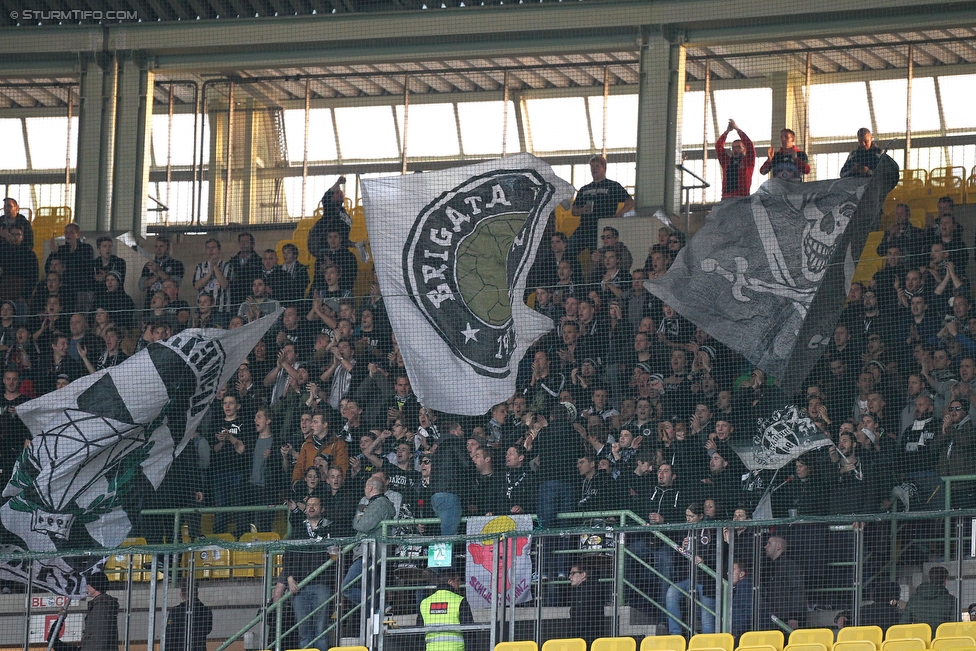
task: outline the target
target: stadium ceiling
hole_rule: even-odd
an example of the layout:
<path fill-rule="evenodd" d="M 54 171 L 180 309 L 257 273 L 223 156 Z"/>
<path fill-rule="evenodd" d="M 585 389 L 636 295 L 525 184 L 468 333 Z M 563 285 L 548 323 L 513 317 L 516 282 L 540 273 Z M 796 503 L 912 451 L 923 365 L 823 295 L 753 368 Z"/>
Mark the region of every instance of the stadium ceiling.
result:
<path fill-rule="evenodd" d="M 237 81 L 241 91 L 260 97 L 266 105 L 304 100 L 308 82 L 311 100 L 350 98 L 403 96 L 405 82 L 412 96 L 503 91 L 505 83 L 512 92 L 559 89 L 586 89 L 597 93 L 606 83 L 612 87 L 635 87 L 639 82 L 639 50 L 618 49 L 580 54 L 490 57 L 319 67 L 289 67 L 214 71 L 209 73 L 175 75 L 160 71 L 156 76 L 155 103 L 169 105 L 171 82 L 174 105 L 181 106 L 193 105 L 196 90 L 206 82 Z M 804 71 L 808 57 L 812 74 L 906 69 L 908 64 L 908 44 L 912 44 L 915 70 L 976 63 L 976 28 L 955 27 L 944 29 L 826 38 L 811 38 L 737 44 L 688 45 L 685 77 L 691 82 L 704 80 L 706 65 L 713 81 L 762 78 L 774 70 Z M 55 77 L 8 78 L 0 82 L 0 108 L 64 108 L 69 90 L 77 103 L 77 78 L 59 76 Z"/>

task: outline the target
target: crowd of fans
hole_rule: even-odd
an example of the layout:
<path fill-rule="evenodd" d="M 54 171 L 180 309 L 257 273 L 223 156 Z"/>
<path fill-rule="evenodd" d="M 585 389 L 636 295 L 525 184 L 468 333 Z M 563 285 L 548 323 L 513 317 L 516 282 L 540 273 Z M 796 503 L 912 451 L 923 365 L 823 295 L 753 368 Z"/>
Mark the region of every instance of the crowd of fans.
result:
<path fill-rule="evenodd" d="M 644 282 L 664 275 L 685 243 L 685 234 L 663 227 L 641 263 L 612 226 L 597 230 L 597 221 L 634 205 L 624 188 L 606 178 L 606 160 L 591 160 L 594 182 L 580 190 L 574 211 L 584 223 L 572 239 L 551 227 L 530 276 L 534 309 L 552 318 L 556 328 L 531 348 L 519 369 L 516 394 L 481 417 L 460 417 L 427 409 L 413 394 L 375 276 L 367 296 L 352 297 L 358 271 L 338 182 L 324 197 L 325 215 L 314 233 L 314 278 L 293 245 L 258 252 L 251 234 L 243 231 L 231 256 L 216 237 L 178 261 L 167 236 L 159 235 L 139 277 L 140 297 L 125 294 L 126 267 L 107 236 L 87 244 L 78 225 L 70 223 L 41 266 L 32 250 L 33 233 L 12 199 L 5 200 L 0 230 L 0 353 L 4 362 L 0 472 L 5 483 L 29 434 L 17 418 L 17 405 L 98 370 L 117 365 L 139 350 L 188 327 L 235 328 L 284 306 L 284 314 L 219 394 L 207 418 L 158 491 L 140 496 L 142 508 L 199 505 L 257 507 L 248 517 L 217 514 L 214 531 L 271 528 L 266 505 L 288 503 L 295 531 L 317 531 L 333 538 L 354 535 L 354 519 L 384 494 L 399 517 L 441 517 L 441 533 L 456 534 L 461 516 L 536 513 L 543 528 L 557 527 L 559 513 L 629 510 L 651 523 L 689 523 L 690 535 L 674 534 L 675 542 L 689 544 L 700 520 L 746 519 L 771 487 L 773 516 L 848 514 L 942 507 L 941 477 L 976 473 L 976 321 L 965 271 L 969 253 L 947 197 L 922 229 L 910 224 L 908 206 L 901 205 L 878 250 L 886 264 L 868 285 L 855 284 L 823 359 L 798 396 L 785 396 L 773 380 L 647 291 Z M 806 454 L 776 476 L 746 471 L 731 444 L 752 441 L 758 420 L 787 403 L 801 406 L 834 445 Z M 651 538 L 633 544 L 660 573 L 681 580 L 677 553 Z M 783 569 L 782 603 L 796 605 L 783 619 L 802 620 L 803 600 L 797 601 L 793 566 Z M 159 542 L 169 531 L 169 522 L 142 518 L 134 533 Z M 790 132 L 767 164 L 784 157 L 803 173 L 806 156 L 797 157 Z M 754 151 L 727 185 L 740 194 L 754 162 Z M 953 486 L 953 506 L 972 506 L 973 489 Z M 546 564 L 553 575 L 567 575 L 570 559 L 556 554 Z M 772 538 L 766 553 L 774 563 L 790 543 Z M 677 600 L 661 582 L 660 604 Z M 194 305 L 179 298 L 192 285 Z M 733 158 L 748 156 L 743 138 Z"/>

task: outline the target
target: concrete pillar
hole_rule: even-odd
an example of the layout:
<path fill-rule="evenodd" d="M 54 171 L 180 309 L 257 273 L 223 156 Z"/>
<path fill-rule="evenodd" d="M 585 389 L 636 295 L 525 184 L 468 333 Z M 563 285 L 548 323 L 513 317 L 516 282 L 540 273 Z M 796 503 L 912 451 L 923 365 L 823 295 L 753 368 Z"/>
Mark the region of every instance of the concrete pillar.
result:
<path fill-rule="evenodd" d="M 802 149 L 806 149 L 806 143 L 802 142 L 806 117 L 806 98 L 804 92 L 805 76 L 799 72 L 777 72 L 769 76 L 772 93 L 771 143 L 778 148 L 780 130 L 784 128 L 792 129 L 797 135 L 797 145 Z"/>
<path fill-rule="evenodd" d="M 642 39 L 640 63 L 640 77 L 636 163 L 635 199 L 639 215 L 649 215 L 657 208 L 663 208 L 666 213 L 674 215 L 680 206 L 680 180 L 675 165 L 681 161 L 681 123 L 685 76 L 685 47 L 667 40 L 661 33 L 647 29 Z"/>
<path fill-rule="evenodd" d="M 129 56 L 125 56 L 119 63 L 118 99 L 115 135 L 114 186 L 112 190 L 111 226 L 113 231 L 131 230 L 140 235 L 144 235 L 144 217 L 147 200 L 150 157 L 151 127 L 154 73 L 141 67 Z"/>
<path fill-rule="evenodd" d="M 799 148 L 806 151 L 809 145 L 803 141 L 808 117 L 807 106 L 807 98 L 805 94 L 805 75 L 798 71 L 784 71 L 774 73 L 769 76 L 772 95 L 771 128 L 770 141 L 773 148 L 777 150 L 780 146 L 780 129 L 787 128 L 793 130 L 796 134 L 796 143 Z M 759 161 L 765 160 L 765 152 L 757 152 Z M 812 169 L 814 163 L 813 158 L 809 157 Z M 816 172 L 811 169 L 812 174 Z"/>
<path fill-rule="evenodd" d="M 101 230 L 99 219 L 100 213 L 98 208 L 99 170 L 101 163 L 101 152 L 102 86 L 103 79 L 102 70 L 93 59 L 88 59 L 83 64 L 80 77 L 80 103 L 78 113 L 78 136 L 76 172 L 76 189 L 74 221 L 78 222 L 84 230 Z"/>

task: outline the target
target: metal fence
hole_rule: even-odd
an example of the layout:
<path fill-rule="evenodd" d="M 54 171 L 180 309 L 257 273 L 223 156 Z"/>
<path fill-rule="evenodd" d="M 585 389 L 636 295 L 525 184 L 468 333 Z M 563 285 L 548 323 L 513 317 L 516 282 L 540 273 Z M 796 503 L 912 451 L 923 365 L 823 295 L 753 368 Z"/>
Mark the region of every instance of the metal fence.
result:
<path fill-rule="evenodd" d="M 437 570 L 424 569 L 430 547 L 451 543 L 454 554 L 466 556 L 471 569 L 470 545 L 492 550 L 490 585 L 480 586 L 488 607 L 474 609 L 474 624 L 462 628 L 473 649 L 491 649 L 499 641 L 563 638 L 579 624 L 572 577 L 563 576 L 556 567 L 587 567 L 592 588 L 587 627 L 596 636 L 640 636 L 674 632 L 686 634 L 801 627 L 832 627 L 836 613 L 847 613 L 846 625 L 876 624 L 882 607 L 895 599 L 902 608 L 932 566 L 946 567 L 950 578 L 946 589 L 958 599 L 957 616 L 976 595 L 976 585 L 966 561 L 974 557 L 976 511 L 888 514 L 849 518 L 798 518 L 774 521 L 704 521 L 683 525 L 646 525 L 638 515 L 625 512 L 563 514 L 563 529 L 484 533 L 450 538 L 407 533 L 420 524 L 435 525 L 437 520 L 389 521 L 376 539 L 357 540 L 233 542 L 206 538 L 188 544 L 70 552 L 81 556 L 108 556 L 107 569 L 124 618 L 119 632 L 125 649 L 152 638 L 165 647 L 165 613 L 179 601 L 171 588 L 180 577 L 202 588 L 202 595 L 222 616 L 210 637 L 223 640 L 217 649 L 296 649 L 296 632 L 304 619 L 326 623 L 316 630 L 320 647 L 357 643 L 376 649 L 398 649 L 421 643 L 427 629 L 416 625 L 419 601 L 437 588 Z M 304 618 L 295 622 L 289 590 L 276 601 L 274 588 L 283 553 L 309 551 L 321 544 L 330 545 L 331 559 L 297 587 L 324 580 L 330 595 Z M 54 599 L 27 589 L 24 610 L 9 607 L 0 624 L 0 643 L 25 647 L 39 641 L 38 626 Z M 361 544 L 365 571 L 353 581 L 340 588 L 355 547 Z M 531 577 L 515 577 L 514 554 L 531 559 Z M 515 603 L 516 578 L 527 580 L 532 600 Z M 29 565 L 51 554 L 3 554 Z M 351 602 L 341 595 L 348 587 L 358 587 L 363 598 Z M 787 542 L 784 555 L 776 557 L 779 541 Z M 800 611 L 789 610 L 789 599 L 799 605 Z"/>

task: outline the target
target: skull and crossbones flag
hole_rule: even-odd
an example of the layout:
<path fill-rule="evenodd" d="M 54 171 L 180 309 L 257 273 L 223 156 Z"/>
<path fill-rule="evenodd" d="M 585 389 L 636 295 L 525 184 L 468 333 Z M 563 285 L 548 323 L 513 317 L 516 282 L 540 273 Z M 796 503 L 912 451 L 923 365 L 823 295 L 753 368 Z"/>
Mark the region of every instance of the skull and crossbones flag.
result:
<path fill-rule="evenodd" d="M 733 442 L 731 446 L 748 470 L 778 470 L 807 452 L 832 443 L 813 422 L 802 408 L 792 405 L 785 405 L 766 417 L 758 419 L 756 432 L 751 440 Z"/>
<path fill-rule="evenodd" d="M 805 183 L 774 179 L 765 182 L 752 196 L 726 200 L 714 207 L 705 224 L 679 253 L 673 265 L 662 278 L 646 282 L 645 287 L 676 311 L 780 381 L 782 388 L 789 395 L 798 388 L 824 352 L 840 315 L 856 265 L 869 233 L 879 228 L 883 202 L 898 179 L 898 165 L 886 154 L 870 178 L 846 178 Z"/>
<path fill-rule="evenodd" d="M 125 498 L 135 487 L 158 489 L 170 466 L 202 421 L 220 387 L 227 383 L 248 354 L 279 317 L 282 310 L 234 330 L 188 329 L 166 340 L 152 343 L 120 365 L 88 375 L 61 389 L 20 405 L 16 412 L 33 436 L 29 446 L 23 451 L 2 494 L 0 510 L 0 552 L 52 552 L 58 555 L 26 561 L 0 560 L 0 579 L 22 582 L 66 596 L 83 597 L 86 576 L 102 564 L 103 558 L 89 555 L 71 556 L 71 551 L 118 547 L 128 535 L 136 514 L 127 512 L 133 501 Z"/>
<path fill-rule="evenodd" d="M 420 174 L 362 180 L 364 211 L 377 277 L 411 385 L 421 403 L 431 408 L 456 414 L 480 415 L 514 393 L 518 365 L 529 347 L 554 327 L 552 320 L 528 307 L 523 300 L 528 275 L 549 218 L 558 203 L 570 200 L 574 188 L 555 175 L 548 163 L 525 153 L 465 167 Z"/>

